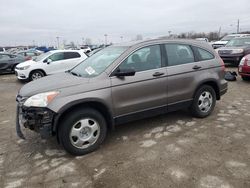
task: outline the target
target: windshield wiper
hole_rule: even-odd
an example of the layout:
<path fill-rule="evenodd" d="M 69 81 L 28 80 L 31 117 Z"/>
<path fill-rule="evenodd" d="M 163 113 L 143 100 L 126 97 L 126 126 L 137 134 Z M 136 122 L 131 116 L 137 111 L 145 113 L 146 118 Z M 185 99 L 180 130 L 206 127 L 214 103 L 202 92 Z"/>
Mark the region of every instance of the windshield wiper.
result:
<path fill-rule="evenodd" d="M 75 76 L 81 77 L 81 75 L 77 73 L 71 71 L 67 71 L 70 73 Z"/>

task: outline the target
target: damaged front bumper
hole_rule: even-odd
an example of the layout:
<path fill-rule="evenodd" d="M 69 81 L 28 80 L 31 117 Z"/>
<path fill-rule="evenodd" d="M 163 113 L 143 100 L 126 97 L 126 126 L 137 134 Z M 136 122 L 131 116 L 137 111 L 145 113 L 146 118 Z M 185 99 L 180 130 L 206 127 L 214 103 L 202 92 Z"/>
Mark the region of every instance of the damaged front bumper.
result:
<path fill-rule="evenodd" d="M 17 134 L 20 138 L 25 139 L 24 134 L 23 136 L 22 128 L 24 127 L 34 131 L 40 133 L 41 137 L 43 138 L 47 138 L 53 135 L 52 127 L 53 121 L 55 117 L 55 112 L 54 112 L 47 108 L 33 107 L 27 107 L 23 106 L 20 102 L 17 106 L 16 125 L 16 130 Z"/>

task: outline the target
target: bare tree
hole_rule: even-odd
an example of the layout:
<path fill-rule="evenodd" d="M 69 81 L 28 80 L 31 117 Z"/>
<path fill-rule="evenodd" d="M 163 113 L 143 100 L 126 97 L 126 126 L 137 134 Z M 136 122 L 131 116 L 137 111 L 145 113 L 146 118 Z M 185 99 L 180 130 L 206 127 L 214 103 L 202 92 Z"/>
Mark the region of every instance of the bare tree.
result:
<path fill-rule="evenodd" d="M 141 34 L 137 34 L 139 35 L 136 35 L 136 40 L 143 40 L 143 38 Z"/>
<path fill-rule="evenodd" d="M 86 38 L 85 41 L 86 46 L 87 45 L 91 45 L 92 43 L 91 39 L 90 38 Z"/>

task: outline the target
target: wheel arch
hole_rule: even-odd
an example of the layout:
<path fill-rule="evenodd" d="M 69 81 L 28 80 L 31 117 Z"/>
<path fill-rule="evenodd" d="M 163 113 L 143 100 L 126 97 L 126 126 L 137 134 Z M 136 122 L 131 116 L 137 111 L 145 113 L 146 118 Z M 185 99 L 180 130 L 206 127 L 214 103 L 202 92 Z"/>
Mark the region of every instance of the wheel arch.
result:
<path fill-rule="evenodd" d="M 47 75 L 45 71 L 44 70 L 39 68 L 40 69 L 35 69 L 31 71 L 30 70 L 29 77 L 30 77 L 32 73 L 36 71 L 40 71 L 44 73 L 45 77 Z"/>
<path fill-rule="evenodd" d="M 58 135 L 57 132 L 60 125 L 61 120 L 62 121 L 66 114 L 74 110 L 76 110 L 80 108 L 92 108 L 98 111 L 102 114 L 105 119 L 107 123 L 107 128 L 113 130 L 114 128 L 114 121 L 112 117 L 112 113 L 110 109 L 102 102 L 94 100 L 89 101 L 85 101 L 77 100 L 79 101 L 74 101 L 68 104 L 61 108 L 57 114 L 58 114 L 54 120 L 54 122 L 52 130 L 56 135 Z"/>
<path fill-rule="evenodd" d="M 216 99 L 219 100 L 220 100 L 220 91 L 219 86 L 216 80 L 210 79 L 212 80 L 206 80 L 198 85 L 196 88 L 195 93 L 194 91 L 193 97 L 193 99 L 195 95 L 199 88 L 204 85 L 208 85 L 212 87 L 214 90 L 216 94 Z"/>

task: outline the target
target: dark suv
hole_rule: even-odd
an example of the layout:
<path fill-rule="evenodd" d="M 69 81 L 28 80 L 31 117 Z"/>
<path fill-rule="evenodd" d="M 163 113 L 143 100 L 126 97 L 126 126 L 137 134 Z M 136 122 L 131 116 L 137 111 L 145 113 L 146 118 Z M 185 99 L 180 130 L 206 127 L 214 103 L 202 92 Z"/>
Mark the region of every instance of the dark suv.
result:
<path fill-rule="evenodd" d="M 218 55 L 209 44 L 197 41 L 187 40 L 149 40 L 149 41 L 126 43 L 108 47 L 98 52 L 81 63 L 71 70 L 64 73 L 46 77 L 27 84 L 20 90 L 17 96 L 17 132 L 20 137 L 23 137 L 21 127 L 25 127 L 40 133 L 44 137 L 51 135 L 56 135 L 59 141 L 68 152 L 74 155 L 82 155 L 90 152 L 96 149 L 105 139 L 108 128 L 112 129 L 116 125 L 135 120 L 153 116 L 180 109 L 189 108 L 194 116 L 202 118 L 207 116 L 213 111 L 215 104 L 227 90 L 227 83 L 224 79 L 224 63 Z"/>
<path fill-rule="evenodd" d="M 221 58 L 225 61 L 229 61 L 234 63 L 237 65 L 238 65 L 240 61 L 245 55 L 250 54 L 250 37 L 239 37 L 231 40 L 227 43 L 225 47 L 222 47 L 218 49 L 218 52 Z"/>

